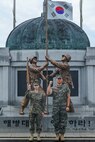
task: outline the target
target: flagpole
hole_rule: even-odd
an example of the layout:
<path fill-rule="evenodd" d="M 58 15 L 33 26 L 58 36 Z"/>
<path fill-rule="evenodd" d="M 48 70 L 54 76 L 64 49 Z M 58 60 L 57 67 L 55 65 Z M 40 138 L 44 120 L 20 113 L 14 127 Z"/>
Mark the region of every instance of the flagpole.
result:
<path fill-rule="evenodd" d="M 47 18 L 48 8 L 48 0 L 45 0 L 46 7 L 45 14 L 45 29 L 46 43 L 46 56 L 48 56 L 48 22 Z M 46 93 L 46 113 L 48 113 L 48 97 Z M 46 85 L 46 89 L 48 85 L 48 66 L 46 69 L 47 80 Z"/>
<path fill-rule="evenodd" d="M 46 0 L 46 13 L 45 17 L 46 23 L 46 56 L 48 56 L 48 22 L 47 17 L 48 9 L 47 4 L 48 6 L 48 0 Z"/>
<path fill-rule="evenodd" d="M 16 24 L 16 0 L 13 0 L 13 30 L 15 28 Z"/>
<path fill-rule="evenodd" d="M 83 28 L 83 24 L 82 26 L 83 22 L 82 11 L 82 5 L 83 1 L 81 0 L 80 0 L 80 27 Z"/>

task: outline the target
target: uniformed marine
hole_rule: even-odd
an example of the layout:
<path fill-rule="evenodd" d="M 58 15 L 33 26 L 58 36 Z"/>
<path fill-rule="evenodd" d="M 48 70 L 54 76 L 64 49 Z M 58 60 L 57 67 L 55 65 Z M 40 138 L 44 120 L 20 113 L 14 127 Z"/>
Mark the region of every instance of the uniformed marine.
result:
<path fill-rule="evenodd" d="M 70 90 L 67 84 L 65 83 L 63 83 L 63 79 L 62 76 L 58 75 L 57 78 L 57 86 L 55 88 L 51 88 L 52 81 L 51 80 L 47 89 L 47 93 L 48 95 L 52 94 L 53 96 L 53 110 L 52 115 L 53 123 L 55 130 L 56 135 L 56 139 L 59 140 L 59 139 L 64 140 L 64 136 L 67 124 L 67 111 L 69 111 L 70 99 Z"/>
<path fill-rule="evenodd" d="M 33 137 L 36 130 L 37 134 L 37 140 L 40 140 L 40 135 L 42 127 L 41 123 L 43 115 L 44 115 L 45 105 L 45 94 L 44 92 L 40 90 L 39 82 L 36 80 L 35 81 L 33 84 L 34 90 L 30 90 L 30 87 L 25 96 L 26 99 L 29 99 L 30 104 L 29 109 L 29 114 L 30 130 L 31 135 L 29 139 L 31 141 L 32 141 L 34 137 Z"/>

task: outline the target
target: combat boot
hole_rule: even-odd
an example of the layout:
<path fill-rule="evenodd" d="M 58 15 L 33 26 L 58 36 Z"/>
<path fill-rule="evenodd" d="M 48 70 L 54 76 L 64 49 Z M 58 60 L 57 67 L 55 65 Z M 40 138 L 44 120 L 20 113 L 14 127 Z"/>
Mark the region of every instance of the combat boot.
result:
<path fill-rule="evenodd" d="M 29 139 L 29 141 L 33 141 L 34 138 L 32 132 L 31 135 Z"/>
<path fill-rule="evenodd" d="M 38 132 L 37 137 L 37 141 L 41 141 L 40 134 Z"/>
<path fill-rule="evenodd" d="M 61 134 L 60 139 L 62 141 L 64 141 L 64 134 Z"/>
<path fill-rule="evenodd" d="M 19 115 L 24 115 L 24 107 L 22 105 L 19 113 L 21 114 Z"/>
<path fill-rule="evenodd" d="M 59 134 L 56 134 L 56 140 L 59 141 Z"/>
<path fill-rule="evenodd" d="M 61 140 L 61 134 L 59 134 L 59 140 Z"/>

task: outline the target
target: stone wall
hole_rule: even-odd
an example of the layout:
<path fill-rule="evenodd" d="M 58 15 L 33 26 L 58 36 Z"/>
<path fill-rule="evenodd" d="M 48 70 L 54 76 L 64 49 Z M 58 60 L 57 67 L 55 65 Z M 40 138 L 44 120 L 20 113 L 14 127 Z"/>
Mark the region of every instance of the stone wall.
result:
<path fill-rule="evenodd" d="M 0 48 L 0 96 L 1 96 L 0 100 L 1 104 L 9 104 L 14 105 L 16 101 L 18 101 L 22 99 L 20 96 L 18 99 L 17 94 L 17 71 L 20 70 L 26 70 L 26 62 L 28 56 L 29 58 L 35 55 L 39 56 L 38 57 L 38 63 L 39 65 L 43 65 L 45 63 L 45 59 L 46 51 L 44 50 L 8 50 L 8 48 Z M 78 84 L 79 89 L 79 93 L 78 97 L 73 97 L 72 100 L 75 104 L 95 104 L 95 94 L 94 96 L 95 89 L 94 84 L 95 86 L 95 74 L 94 76 L 95 68 L 95 48 L 89 47 L 88 46 L 86 50 L 50 50 L 48 51 L 48 55 L 53 59 L 59 62 L 61 62 L 60 61 L 62 54 L 70 54 L 72 58 L 70 63 L 71 69 L 72 70 L 78 70 L 79 72 L 79 80 Z M 49 68 L 54 70 L 54 68 L 49 62 Z"/>

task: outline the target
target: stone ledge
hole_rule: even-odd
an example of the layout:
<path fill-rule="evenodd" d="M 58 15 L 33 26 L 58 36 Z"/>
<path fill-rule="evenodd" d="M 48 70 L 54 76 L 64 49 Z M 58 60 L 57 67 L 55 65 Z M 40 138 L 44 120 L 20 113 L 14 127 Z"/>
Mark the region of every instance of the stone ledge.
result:
<path fill-rule="evenodd" d="M 94 140 L 95 140 L 95 133 L 91 134 L 93 133 L 65 133 L 65 140 L 76 140 L 74 139 L 81 140 L 79 139 L 84 140 L 90 140 L 88 139 L 92 140 L 91 139 Z M 24 138 L 24 140 L 29 138 L 30 134 L 31 133 L 0 133 L 0 139 L 7 139 L 5 138 L 10 139 L 17 139 L 21 140 L 22 139 L 23 140 Z M 56 135 L 54 134 L 56 133 L 41 133 L 41 138 L 44 140 L 50 140 L 48 139 L 53 140 L 54 140 Z M 37 135 L 38 134 L 34 134 L 34 138 L 36 139 Z"/>

